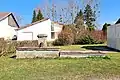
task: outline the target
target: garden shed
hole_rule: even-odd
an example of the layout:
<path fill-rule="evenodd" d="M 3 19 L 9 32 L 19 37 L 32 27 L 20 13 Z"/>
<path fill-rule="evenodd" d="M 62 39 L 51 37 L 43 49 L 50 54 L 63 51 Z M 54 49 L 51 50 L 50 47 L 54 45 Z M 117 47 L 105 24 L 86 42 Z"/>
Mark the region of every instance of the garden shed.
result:
<path fill-rule="evenodd" d="M 111 48 L 115 48 L 114 49 L 120 50 L 120 23 L 117 22 L 117 23 L 108 27 L 107 32 L 107 46 Z M 119 20 L 118 19 L 118 21 L 119 21 Z"/>

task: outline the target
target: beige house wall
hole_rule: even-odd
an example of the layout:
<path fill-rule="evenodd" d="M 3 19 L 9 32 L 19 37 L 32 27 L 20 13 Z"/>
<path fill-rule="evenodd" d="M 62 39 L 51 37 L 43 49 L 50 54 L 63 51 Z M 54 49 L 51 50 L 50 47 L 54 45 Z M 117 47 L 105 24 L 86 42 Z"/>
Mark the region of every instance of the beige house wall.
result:
<path fill-rule="evenodd" d="M 109 26 L 107 30 L 107 46 L 111 48 L 113 48 L 119 50 L 120 50 L 120 24 L 116 24 L 116 25 Z"/>

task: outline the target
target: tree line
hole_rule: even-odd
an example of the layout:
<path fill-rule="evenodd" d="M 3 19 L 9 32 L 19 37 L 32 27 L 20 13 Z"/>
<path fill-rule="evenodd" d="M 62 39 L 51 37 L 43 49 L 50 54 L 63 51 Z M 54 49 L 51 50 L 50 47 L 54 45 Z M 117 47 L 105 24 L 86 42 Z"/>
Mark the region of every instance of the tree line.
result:
<path fill-rule="evenodd" d="M 68 3 L 66 7 L 61 7 L 61 5 L 59 9 L 58 6 L 54 3 L 53 3 L 50 5 L 49 6 L 47 2 L 46 5 L 47 6 L 42 9 L 37 10 L 39 11 L 34 10 L 33 13 L 32 23 L 40 20 L 44 18 L 49 18 L 53 21 L 54 21 L 66 24 L 71 24 L 76 26 L 74 27 L 81 29 L 79 28 L 89 29 L 91 32 L 91 30 L 95 30 L 96 26 L 96 22 L 98 17 L 99 12 L 100 12 L 98 8 L 99 6 L 99 0 L 68 0 Z"/>
<path fill-rule="evenodd" d="M 33 13 L 32 23 L 37 22 L 35 21 L 39 21 L 43 19 L 44 19 L 43 14 L 42 15 L 40 8 L 38 11 L 34 10 Z"/>

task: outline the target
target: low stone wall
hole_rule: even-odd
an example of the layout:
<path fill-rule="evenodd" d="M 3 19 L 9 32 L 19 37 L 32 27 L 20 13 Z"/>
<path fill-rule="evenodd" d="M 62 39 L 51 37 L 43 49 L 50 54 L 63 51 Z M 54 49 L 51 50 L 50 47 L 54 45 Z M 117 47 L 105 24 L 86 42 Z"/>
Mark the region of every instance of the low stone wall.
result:
<path fill-rule="evenodd" d="M 30 48 L 26 47 L 19 47 L 18 49 L 17 47 L 16 55 L 17 57 L 15 58 L 50 58 L 65 57 L 75 58 L 88 57 L 105 57 L 106 55 L 107 54 L 99 51 L 60 51 L 59 48 L 45 48 L 31 47 L 32 48 L 28 47 Z"/>
<path fill-rule="evenodd" d="M 47 58 L 45 57 L 54 58 L 59 57 L 59 48 L 36 48 L 38 47 L 34 48 L 30 48 L 24 47 L 25 48 L 21 47 L 23 48 L 17 48 L 16 55 L 17 57 L 15 58 Z"/>
<path fill-rule="evenodd" d="M 61 51 L 60 53 L 60 57 L 67 57 L 74 58 L 87 57 L 105 57 L 106 53 L 105 53 L 98 51 Z"/>

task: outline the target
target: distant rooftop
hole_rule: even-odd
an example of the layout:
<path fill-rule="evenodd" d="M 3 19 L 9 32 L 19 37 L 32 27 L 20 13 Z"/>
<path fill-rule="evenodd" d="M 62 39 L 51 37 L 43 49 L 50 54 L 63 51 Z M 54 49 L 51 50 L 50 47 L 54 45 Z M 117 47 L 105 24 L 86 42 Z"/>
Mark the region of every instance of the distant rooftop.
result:
<path fill-rule="evenodd" d="M 114 24 L 120 24 L 120 17 L 117 22 Z"/>

